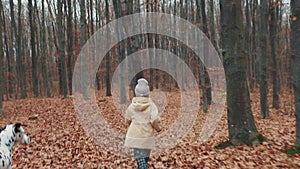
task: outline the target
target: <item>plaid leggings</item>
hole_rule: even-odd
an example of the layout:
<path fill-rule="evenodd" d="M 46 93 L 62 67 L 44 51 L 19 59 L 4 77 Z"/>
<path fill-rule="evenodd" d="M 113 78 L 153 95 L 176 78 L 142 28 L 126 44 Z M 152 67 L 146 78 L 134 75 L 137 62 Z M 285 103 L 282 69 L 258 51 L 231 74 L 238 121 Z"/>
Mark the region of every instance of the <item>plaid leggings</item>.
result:
<path fill-rule="evenodd" d="M 148 169 L 147 162 L 148 164 L 150 154 L 150 150 L 148 149 L 134 149 L 134 155 L 136 159 L 138 167 L 138 169 Z"/>

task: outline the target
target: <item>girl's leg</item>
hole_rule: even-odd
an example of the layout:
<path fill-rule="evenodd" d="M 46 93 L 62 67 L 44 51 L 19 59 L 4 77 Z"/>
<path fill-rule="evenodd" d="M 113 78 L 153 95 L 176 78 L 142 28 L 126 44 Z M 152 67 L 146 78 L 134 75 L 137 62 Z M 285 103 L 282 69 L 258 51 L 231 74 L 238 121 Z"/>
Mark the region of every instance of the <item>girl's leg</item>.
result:
<path fill-rule="evenodd" d="M 149 159 L 150 154 L 150 150 L 146 149 L 134 149 L 134 154 L 137 162 L 138 168 L 139 169 L 148 169 L 147 163 Z"/>

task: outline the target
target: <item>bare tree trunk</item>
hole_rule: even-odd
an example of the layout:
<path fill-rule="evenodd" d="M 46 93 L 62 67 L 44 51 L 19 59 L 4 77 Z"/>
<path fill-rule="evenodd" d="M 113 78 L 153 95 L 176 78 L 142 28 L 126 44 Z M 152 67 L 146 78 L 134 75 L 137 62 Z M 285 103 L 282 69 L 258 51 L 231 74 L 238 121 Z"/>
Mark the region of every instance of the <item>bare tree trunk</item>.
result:
<path fill-rule="evenodd" d="M 54 48 L 55 45 L 56 47 L 56 43 L 54 39 L 55 33 L 52 28 L 53 23 L 50 19 L 50 21 L 48 21 L 46 25 L 47 25 L 47 43 L 48 45 L 46 46 L 49 53 L 49 55 L 48 56 L 51 56 Z M 50 67 L 50 63 L 52 63 L 52 59 L 49 58 L 49 68 L 47 74 L 49 82 L 49 88 L 51 89 L 50 94 L 53 93 L 54 86 L 53 79 L 54 81 L 54 76 L 52 67 Z M 49 14 L 46 16 L 52 18 L 52 15 L 51 10 L 49 5 L 48 4 L 48 8 Z M 48 3 L 48 0 L 45 1 Z"/>
<path fill-rule="evenodd" d="M 4 87 L 3 70 L 3 64 L 4 66 L 3 61 L 4 57 L 3 44 L 2 27 L 4 25 L 0 25 L 0 115 L 4 114 L 3 113 L 2 109 L 3 105 L 3 91 Z M 2 12 L 3 8 L 2 5 L 2 1 L 0 1 L 0 23 L 2 23 Z"/>
<path fill-rule="evenodd" d="M 112 96 L 111 91 L 110 75 L 111 67 L 111 57 L 110 59 L 111 55 L 110 56 L 111 51 L 110 53 L 109 51 L 108 56 L 106 60 L 106 96 Z M 108 24 L 110 20 L 109 13 L 109 0 L 105 0 L 105 8 L 106 20 L 106 24 Z M 107 32 L 109 31 L 107 26 Z M 108 43 L 109 45 L 109 42 Z"/>
<path fill-rule="evenodd" d="M 252 29 L 251 40 L 252 38 L 252 45 L 251 43 L 252 48 L 251 51 L 252 49 L 251 65 L 249 65 L 253 68 L 251 68 L 252 72 L 250 79 L 250 86 L 252 86 L 254 90 L 255 86 L 256 88 L 257 82 L 257 64 L 257 32 L 257 22 L 256 17 L 258 12 L 257 8 L 258 0 L 251 0 L 250 6 L 251 10 Z"/>
<path fill-rule="evenodd" d="M 42 23 L 41 30 L 41 52 L 42 56 L 41 57 L 42 61 L 41 62 L 41 66 L 43 78 L 44 79 L 43 82 L 44 89 L 47 97 L 51 97 L 50 92 L 48 84 L 48 76 L 47 71 L 48 73 L 47 65 L 46 52 L 46 36 L 45 19 L 45 15 L 44 0 L 42 0 L 42 20 L 41 25 Z"/>
<path fill-rule="evenodd" d="M 10 47 L 8 43 L 8 39 L 7 34 L 2 35 L 4 36 L 5 51 L 6 55 L 7 67 L 4 67 L 4 70 L 8 69 L 7 70 L 7 72 L 3 71 L 3 77 L 5 82 L 4 85 L 6 96 L 6 100 L 10 100 L 9 99 L 11 96 L 11 89 L 10 91 L 11 81 L 9 75 L 11 71 L 11 63 L 10 58 L 11 60 L 10 53 Z M 7 32 L 6 22 L 5 17 L 4 10 L 1 11 L 2 16 L 3 30 L 3 32 Z"/>
<path fill-rule="evenodd" d="M 217 51 L 219 55 L 221 60 L 223 60 L 219 45 L 217 40 L 217 36 L 215 22 L 215 9 L 214 11 L 215 5 L 214 0 L 210 0 L 210 28 L 211 34 L 210 38 L 212 42 L 213 45 Z"/>
<path fill-rule="evenodd" d="M 80 10 L 81 14 L 80 15 L 80 39 L 81 47 L 83 47 L 86 41 L 86 21 L 85 16 L 86 18 L 85 0 L 80 0 Z M 82 78 L 83 90 L 83 96 L 86 100 L 87 99 L 89 98 L 87 88 L 88 88 L 87 84 L 86 73 L 86 69 L 87 63 L 85 57 L 83 57 L 81 65 L 82 65 L 82 74 L 83 80 Z"/>
<path fill-rule="evenodd" d="M 125 90 L 124 77 L 123 73 L 121 71 L 119 75 L 120 79 L 120 103 L 122 104 L 127 102 Z M 116 18 L 117 19 L 121 18 L 123 15 L 123 11 L 124 13 L 125 9 L 122 9 L 122 6 L 120 0 L 113 0 L 113 4 Z M 125 51 L 123 45 L 119 45 L 117 48 L 118 52 L 118 59 L 120 63 L 124 58 L 125 56 Z M 121 22 L 117 22 L 117 28 L 116 33 L 117 39 L 121 39 L 119 38 L 122 37 L 123 32 L 124 34 L 122 27 L 123 29 L 123 26 Z M 124 70 L 124 68 L 122 67 L 119 68 L 122 70 Z"/>
<path fill-rule="evenodd" d="M 10 33 L 11 31 L 10 38 L 10 57 L 11 55 L 10 64 L 9 78 L 10 84 L 10 95 L 17 94 L 15 90 L 16 88 L 16 80 L 18 80 L 14 77 L 17 77 L 16 74 L 14 67 L 14 58 L 16 55 L 15 50 L 14 52 L 15 47 L 15 43 L 16 31 L 17 30 L 16 25 L 14 12 L 14 4 L 13 0 L 10 0 L 10 6 L 11 22 L 11 26 Z"/>
<path fill-rule="evenodd" d="M 30 25 L 30 33 L 31 31 L 30 38 L 31 49 L 32 67 L 32 81 L 34 96 L 37 97 L 39 96 L 38 76 L 37 71 L 37 62 L 35 37 L 36 28 L 35 25 L 35 14 L 34 9 L 32 4 L 32 0 L 28 0 L 29 19 Z"/>
<path fill-rule="evenodd" d="M 77 39 L 78 35 L 78 30 L 77 21 L 78 23 L 77 18 L 77 13 L 76 4 L 76 0 L 73 0 L 73 6 L 74 10 L 73 8 L 74 16 L 74 29 L 75 35 L 74 33 L 75 38 L 74 39 L 74 47 L 77 48 L 78 46 L 78 37 Z M 77 55 L 77 53 L 74 54 Z"/>
<path fill-rule="evenodd" d="M 295 107 L 296 127 L 296 140 L 294 146 L 298 148 L 300 152 L 300 50 L 299 46 L 300 42 L 300 1 L 298 0 L 291 0 L 292 21 L 291 28 L 292 35 L 291 36 L 291 45 L 292 59 L 293 75 L 294 77 L 293 82 L 295 98 Z"/>
<path fill-rule="evenodd" d="M 260 96 L 261 114 L 261 118 L 269 118 L 268 100 L 267 96 L 268 92 L 267 75 L 267 69 L 266 65 L 267 57 L 267 35 L 268 27 L 267 29 L 268 9 L 268 5 L 267 0 L 261 0 L 260 9 L 260 50 Z"/>
<path fill-rule="evenodd" d="M 278 78 L 277 71 L 278 73 L 277 62 L 276 46 L 277 32 L 277 20 L 278 20 L 276 12 L 276 8 L 277 0 L 276 1 L 276 3 L 274 0 L 270 0 L 270 5 L 273 4 L 270 8 L 271 17 L 269 26 L 270 32 L 270 41 L 271 49 L 272 67 L 272 73 L 273 91 L 273 99 L 272 106 L 276 109 L 280 108 L 279 107 L 279 103 L 278 88 L 278 83 L 277 76 Z"/>
<path fill-rule="evenodd" d="M 18 33 L 16 34 L 17 44 L 17 54 L 16 59 L 18 80 L 21 93 L 21 97 L 22 99 L 26 98 L 26 86 L 24 86 L 25 77 L 26 72 L 25 72 L 23 67 L 24 67 L 23 59 L 22 38 L 23 34 L 22 29 L 22 21 L 21 17 L 22 9 L 22 5 L 21 0 L 18 0 Z"/>
<path fill-rule="evenodd" d="M 245 10 L 246 21 L 245 30 L 245 49 L 247 56 L 247 73 L 250 81 L 249 85 L 250 89 L 250 91 L 252 91 L 254 87 L 253 84 L 253 79 L 252 60 L 251 42 L 251 26 L 250 13 L 250 9 L 249 0 L 244 0 L 246 1 Z"/>
<path fill-rule="evenodd" d="M 68 50 L 67 57 L 67 68 L 68 80 L 68 84 L 69 94 L 72 95 L 72 85 L 73 67 L 73 59 L 74 55 L 73 50 L 73 26 L 72 21 L 73 15 L 72 2 L 69 0 L 67 2 L 68 9 L 67 20 L 67 35 L 68 39 L 67 44 L 67 52 Z"/>
<path fill-rule="evenodd" d="M 37 0 L 34 0 L 34 20 L 35 26 L 34 24 L 35 32 L 35 36 L 36 54 L 36 68 L 37 76 L 38 96 L 41 96 L 42 91 L 42 84 L 40 72 L 41 72 L 40 60 L 41 55 L 40 46 L 41 39 L 38 38 L 40 38 L 39 34 L 40 34 L 39 30 L 41 29 L 40 23 L 41 23 L 39 14 L 38 9 L 38 5 Z"/>
<path fill-rule="evenodd" d="M 244 46 L 243 31 L 243 20 L 240 0 L 220 0 L 221 17 L 221 21 L 222 27 L 221 36 L 223 48 L 224 66 L 226 78 L 227 88 L 227 111 L 228 119 L 229 141 L 228 143 L 231 145 L 239 145 L 241 144 L 252 145 L 260 143 L 263 141 L 263 137 L 258 131 L 255 125 L 250 104 L 250 99 L 246 76 L 246 57 L 243 51 Z M 221 147 L 223 145 L 218 145 Z"/>
<path fill-rule="evenodd" d="M 200 63 L 200 79 L 202 91 L 203 101 L 203 111 L 206 112 L 208 111 L 208 105 L 212 104 L 211 103 L 212 96 L 211 95 L 210 81 L 209 78 L 208 73 L 203 63 Z M 198 9 L 196 13 L 201 12 L 201 13 L 195 15 L 201 16 L 201 21 L 199 20 L 201 23 L 197 23 L 199 24 L 201 29 L 205 35 L 209 38 L 210 38 L 208 31 L 206 14 L 205 10 L 206 10 L 205 0 L 196 0 L 196 5 Z M 204 51 L 204 54 L 208 52 L 205 47 Z M 205 56 L 204 58 L 204 62 L 205 62 Z"/>
<path fill-rule="evenodd" d="M 29 40 L 28 36 L 24 35 L 21 36 L 22 40 L 22 57 L 21 55 L 22 59 L 22 63 L 21 70 L 23 72 L 22 76 L 24 92 L 23 95 L 25 99 L 27 96 L 27 74 L 26 70 L 28 70 L 25 68 L 29 67 L 24 63 L 27 63 L 27 57 L 25 57 L 30 55 L 25 52 L 28 52 L 28 38 Z M 23 98 L 22 95 L 21 98 Z"/>
<path fill-rule="evenodd" d="M 93 10 L 93 1 L 95 0 L 90 0 L 89 2 L 90 16 L 90 35 L 92 36 L 94 32 L 94 25 Z"/>
<path fill-rule="evenodd" d="M 65 36 L 63 28 L 63 14 L 62 7 L 63 3 L 59 0 L 57 0 L 58 10 L 58 16 L 57 21 L 59 45 L 59 63 L 60 75 L 61 81 L 60 88 L 65 99 L 66 98 L 67 98 L 68 93 L 67 86 L 66 67 L 65 58 Z"/>

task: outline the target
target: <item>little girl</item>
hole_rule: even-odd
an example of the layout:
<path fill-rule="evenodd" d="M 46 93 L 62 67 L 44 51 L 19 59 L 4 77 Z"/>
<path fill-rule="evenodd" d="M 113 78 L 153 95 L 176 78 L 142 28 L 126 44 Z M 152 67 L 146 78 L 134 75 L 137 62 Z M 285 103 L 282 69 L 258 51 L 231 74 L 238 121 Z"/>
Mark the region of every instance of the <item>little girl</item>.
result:
<path fill-rule="evenodd" d="M 128 129 L 125 140 L 125 147 L 129 147 L 134 149 L 134 155 L 137 161 L 138 169 L 148 169 L 147 165 L 149 158 L 151 149 L 155 148 L 154 131 L 161 131 L 161 127 L 159 114 L 156 106 L 153 101 L 149 97 L 150 92 L 147 80 L 143 78 L 138 80 L 138 83 L 135 88 L 135 96 L 132 100 L 132 102 L 125 112 L 125 121 L 131 125 Z"/>

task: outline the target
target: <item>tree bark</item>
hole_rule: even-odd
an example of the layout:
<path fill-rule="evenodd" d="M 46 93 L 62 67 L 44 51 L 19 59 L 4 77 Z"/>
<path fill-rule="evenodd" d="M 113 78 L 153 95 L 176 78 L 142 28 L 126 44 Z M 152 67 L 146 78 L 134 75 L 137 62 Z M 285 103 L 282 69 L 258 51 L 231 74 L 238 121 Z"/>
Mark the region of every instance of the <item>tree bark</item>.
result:
<path fill-rule="evenodd" d="M 267 58 L 267 33 L 268 29 L 267 25 L 268 13 L 268 5 L 267 0 L 261 0 L 260 9 L 260 50 L 260 96 L 261 114 L 261 118 L 269 118 L 268 100 L 267 96 L 268 92 L 267 75 L 267 68 L 266 64 Z"/>
<path fill-rule="evenodd" d="M 251 26 L 250 13 L 250 9 L 249 0 L 245 0 L 246 3 L 245 8 L 245 16 L 246 20 L 245 31 L 245 49 L 247 56 L 247 74 L 249 78 L 250 84 L 249 82 L 250 91 L 253 91 L 253 79 L 252 60 L 251 42 Z"/>
<path fill-rule="evenodd" d="M 252 45 L 251 52 L 252 50 L 251 65 L 249 66 L 253 67 L 249 70 L 252 70 L 252 74 L 249 75 L 252 75 L 250 81 L 250 86 L 252 86 L 254 90 L 255 86 L 256 88 L 257 83 L 257 79 L 259 79 L 257 73 L 258 68 L 257 67 L 258 63 L 257 62 L 257 42 L 258 37 L 257 36 L 257 18 L 256 20 L 258 13 L 257 7 L 258 3 L 258 0 L 251 0 L 250 6 L 251 10 L 252 30 L 251 38 L 252 40 L 251 47 Z"/>
<path fill-rule="evenodd" d="M 120 79 L 120 103 L 122 104 L 127 102 L 125 90 L 124 77 L 124 75 L 121 71 L 119 75 Z M 113 0 L 113 4 L 116 18 L 117 19 L 121 18 L 123 16 L 123 12 L 126 10 L 122 8 L 122 4 L 121 4 L 120 0 Z M 118 54 L 118 59 L 120 63 L 123 59 L 124 59 L 125 55 L 124 45 L 119 45 L 117 48 Z M 122 37 L 123 31 L 123 29 L 120 30 L 120 28 L 123 28 L 123 26 L 121 22 L 117 22 L 117 27 L 116 34 L 118 41 Z M 122 67 L 119 68 L 122 70 L 124 70 L 124 68 Z"/>
<path fill-rule="evenodd" d="M 5 65 L 3 69 L 6 70 L 7 68 L 7 73 L 6 74 L 4 70 L 3 73 L 3 77 L 5 82 L 4 85 L 6 97 L 6 100 L 9 100 L 10 96 L 11 96 L 10 87 L 11 86 L 9 76 L 10 71 L 11 73 L 11 69 L 10 58 L 11 60 L 10 54 L 10 50 L 9 52 L 10 47 L 9 47 L 7 34 L 4 34 L 4 41 L 6 57 L 7 63 L 7 67 Z M 7 32 L 6 22 L 5 20 L 5 16 L 3 8 L 2 9 L 1 14 L 3 26 L 3 32 Z"/>
<path fill-rule="evenodd" d="M 83 47 L 86 41 L 86 17 L 85 0 L 80 0 L 80 41 L 81 47 Z M 83 57 L 81 65 L 82 65 L 82 74 L 83 80 L 82 78 L 83 90 L 83 97 L 86 99 L 90 98 L 89 97 L 87 89 L 88 88 L 87 84 L 86 73 L 86 68 L 87 64 L 86 59 L 87 58 Z"/>
<path fill-rule="evenodd" d="M 15 14 L 14 8 L 14 4 L 13 0 L 11 0 L 9 1 L 10 5 L 11 22 L 10 37 L 10 56 L 11 56 L 10 60 L 10 64 L 9 79 L 10 83 L 9 81 L 10 87 L 9 85 L 10 90 L 9 90 L 11 95 L 16 94 L 17 96 L 17 92 L 15 91 L 16 87 L 16 80 L 17 82 L 16 76 L 17 78 L 16 73 L 14 67 L 14 58 L 16 55 L 15 51 L 13 50 L 16 48 L 15 43 L 15 39 L 17 30 L 16 26 L 15 17 L 14 12 Z"/>
<path fill-rule="evenodd" d="M 258 131 L 255 125 L 250 104 L 250 99 L 246 76 L 246 57 L 243 51 L 244 46 L 243 31 L 243 22 L 241 6 L 241 0 L 220 0 L 221 20 L 221 25 L 222 27 L 221 36 L 223 47 L 224 66 L 226 78 L 227 88 L 227 113 L 228 117 L 229 143 L 232 145 L 239 145 L 241 144 L 252 145 L 260 143 L 262 140 L 262 136 Z"/>
<path fill-rule="evenodd" d="M 67 68 L 68 80 L 68 84 L 69 94 L 72 95 L 72 85 L 73 67 L 73 56 L 74 58 L 73 51 L 73 28 L 72 19 L 73 13 L 72 4 L 71 0 L 68 0 L 67 3 L 68 8 L 67 21 L 67 35 L 68 39 L 67 44 L 67 52 L 68 50 L 67 57 Z"/>
<path fill-rule="evenodd" d="M 272 74 L 273 92 L 273 99 L 272 106 L 276 109 L 280 108 L 279 107 L 279 103 L 278 88 L 278 83 L 277 76 L 278 78 L 277 71 L 278 73 L 277 62 L 276 46 L 277 32 L 277 20 L 278 20 L 276 12 L 277 1 L 275 2 L 274 0 L 270 0 L 270 13 L 271 17 L 269 26 L 270 30 L 270 41 L 271 49 L 272 67 Z M 271 5 L 272 3 L 272 7 Z"/>
<path fill-rule="evenodd" d="M 38 76 L 37 71 L 37 62 L 35 37 L 36 28 L 35 27 L 35 19 L 34 9 L 32 4 L 32 0 L 28 0 L 28 9 L 29 13 L 30 31 L 30 39 L 31 49 L 32 67 L 32 84 L 34 96 L 37 97 L 39 96 Z"/>
<path fill-rule="evenodd" d="M 46 96 L 49 97 L 51 96 L 48 83 L 48 76 L 47 61 L 46 43 L 46 34 L 45 19 L 45 15 L 44 0 L 42 0 L 42 20 L 41 25 L 42 23 L 41 30 L 41 40 L 42 38 L 41 45 L 41 49 L 42 59 L 41 66 L 43 78 L 44 79 L 43 84 Z"/>
<path fill-rule="evenodd" d="M 36 34 L 35 32 L 35 37 L 36 55 L 36 70 L 37 76 L 38 96 L 41 96 L 42 94 L 42 81 L 40 73 L 41 72 L 41 68 L 40 61 L 41 53 L 40 46 L 41 48 L 40 42 L 41 44 L 40 34 L 39 30 L 41 30 L 41 25 L 40 27 L 41 20 L 40 22 L 40 17 L 38 9 L 38 5 L 37 0 L 34 0 L 34 23 L 35 23 L 34 27 Z"/>
<path fill-rule="evenodd" d="M 300 1 L 298 0 L 291 0 L 292 21 L 291 26 L 291 45 L 292 59 L 293 79 L 294 77 L 293 82 L 295 98 L 295 106 L 296 126 L 296 140 L 294 146 L 300 149 L 300 50 L 299 46 L 300 42 Z"/>
<path fill-rule="evenodd" d="M 106 61 L 106 96 L 112 96 L 111 89 L 110 77 L 111 65 L 110 60 L 111 60 L 110 56 L 111 57 L 110 53 L 112 52 L 108 52 L 108 55 Z M 105 0 L 105 9 L 106 19 L 106 23 L 107 25 L 110 21 L 109 12 L 109 0 Z M 109 31 L 108 28 L 109 29 L 107 26 L 107 32 Z M 109 43 L 110 42 L 106 43 L 109 44 Z M 109 41 L 109 38 L 108 39 Z"/>
<path fill-rule="evenodd" d="M 67 86 L 66 68 L 65 57 L 65 35 L 63 29 L 63 16 L 62 18 L 63 12 L 62 7 L 63 4 L 61 0 L 57 0 L 58 10 L 57 26 L 58 30 L 59 49 L 59 63 L 60 75 L 59 75 L 61 80 L 60 87 L 60 89 L 64 98 L 67 98 L 68 93 Z"/>
<path fill-rule="evenodd" d="M 26 94 L 25 77 L 27 77 L 23 74 L 26 74 L 24 67 L 23 53 L 22 44 L 22 38 L 23 34 L 22 29 L 22 20 L 21 15 L 22 11 L 22 5 L 21 0 L 18 0 L 18 33 L 16 34 L 17 44 L 17 54 L 16 58 L 17 66 L 17 72 L 19 83 L 20 90 L 22 99 L 26 98 Z"/>
<path fill-rule="evenodd" d="M 3 91 L 4 87 L 3 83 L 4 85 L 3 72 L 3 60 L 4 56 L 3 45 L 2 28 L 3 25 L 0 25 L 0 115 L 4 114 L 3 113 L 2 109 L 3 105 Z M 2 5 L 2 1 L 0 1 L 0 23 L 2 23 L 2 12 L 3 8 Z"/>

